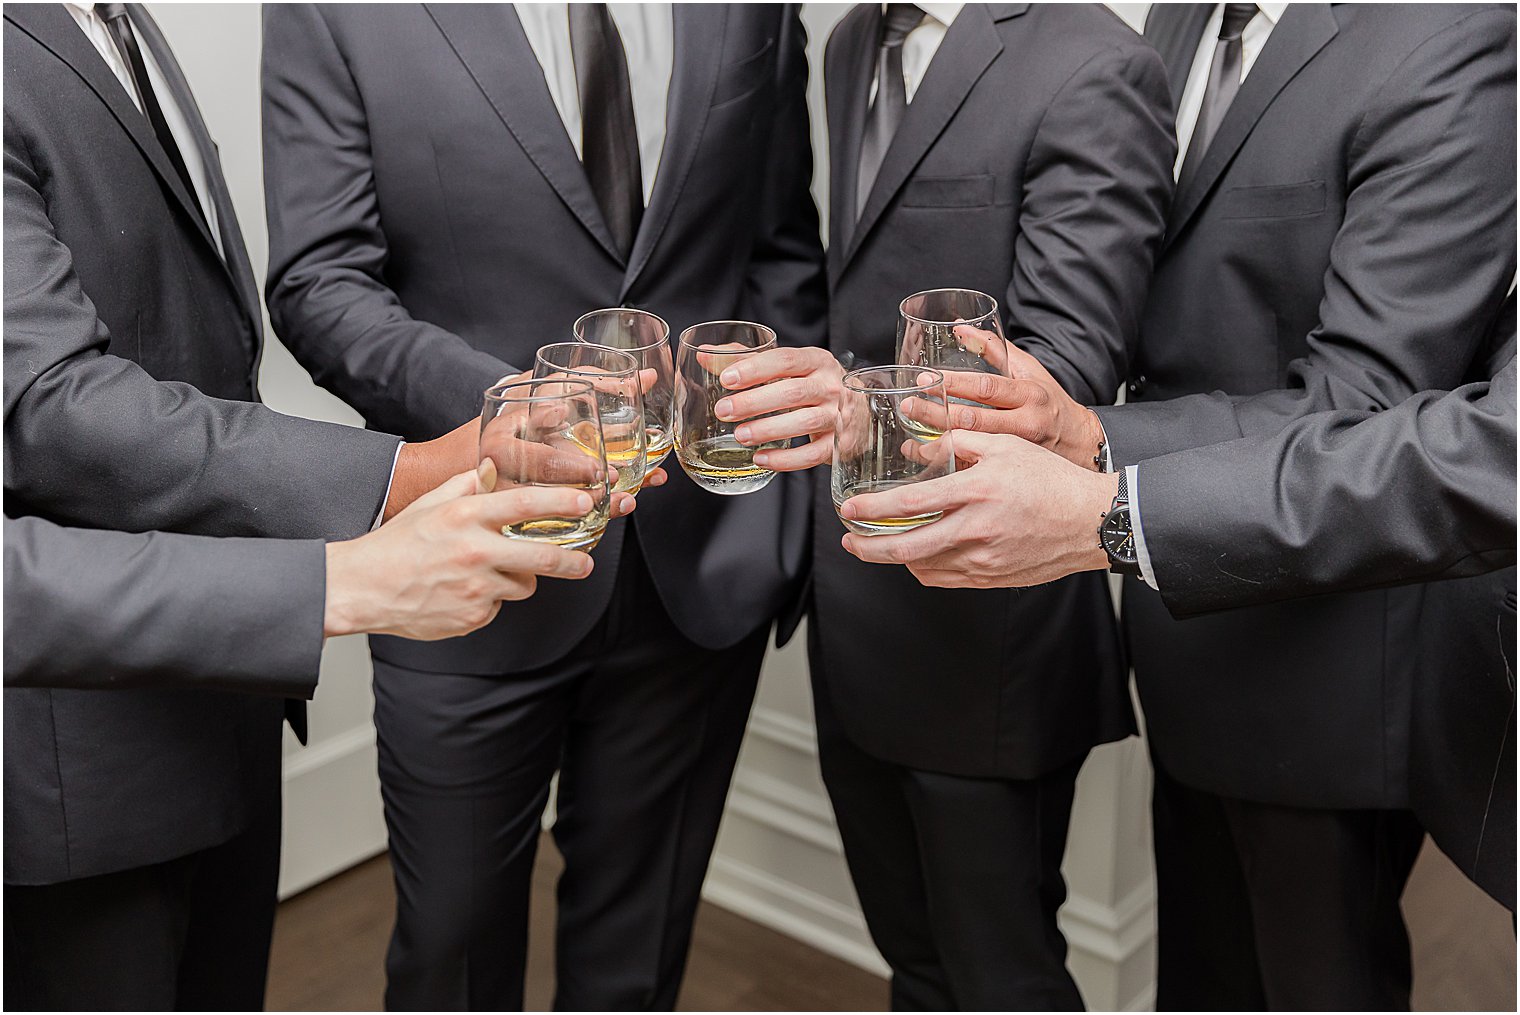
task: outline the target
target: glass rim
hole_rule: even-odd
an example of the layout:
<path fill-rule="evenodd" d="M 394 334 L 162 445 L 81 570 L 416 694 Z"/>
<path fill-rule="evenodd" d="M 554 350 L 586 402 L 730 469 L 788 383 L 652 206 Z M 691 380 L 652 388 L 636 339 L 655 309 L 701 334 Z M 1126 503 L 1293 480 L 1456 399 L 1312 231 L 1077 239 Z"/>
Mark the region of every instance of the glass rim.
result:
<path fill-rule="evenodd" d="M 945 325 L 974 324 L 998 313 L 999 304 L 996 298 L 980 291 L 953 287 L 946 287 L 920 291 L 903 298 L 899 305 L 900 316 L 915 323 L 930 325 Z M 909 313 L 906 309 L 906 305 L 910 300 L 941 293 L 965 293 L 988 300 L 992 307 L 986 312 L 972 319 L 944 320 L 920 317 Z"/>
<path fill-rule="evenodd" d="M 577 340 L 566 342 L 550 343 L 540 347 L 535 354 L 535 364 L 542 362 L 558 371 L 579 376 L 606 376 L 619 377 L 636 375 L 641 368 L 638 360 L 631 351 L 586 341 Z M 616 370 L 592 370 L 582 367 L 574 367 L 555 364 L 543 358 L 544 350 L 559 348 L 576 349 L 588 347 L 607 351 L 627 360 L 630 365 Z M 538 380 L 551 380 L 554 378 L 532 378 Z"/>
<path fill-rule="evenodd" d="M 890 364 L 862 367 L 846 372 L 840 383 L 856 393 L 904 394 L 928 390 L 936 384 L 942 388 L 945 383 L 944 372 L 934 368 L 899 364 Z M 888 371 L 914 371 L 916 375 L 931 374 L 937 379 L 926 383 L 917 383 L 910 385 L 886 387 L 861 387 L 854 383 L 854 379 L 870 374 L 880 373 Z"/>
<path fill-rule="evenodd" d="M 526 403 L 557 401 L 570 397 L 587 394 L 595 395 L 596 390 L 591 381 L 574 379 L 542 378 L 525 378 L 511 381 L 501 381 L 487 388 L 484 394 L 485 400 L 507 403 Z M 530 388 L 548 384 L 568 385 L 575 390 L 558 394 L 528 395 L 520 396 L 505 394 L 512 388 Z"/>
<path fill-rule="evenodd" d="M 662 333 L 659 338 L 641 345 L 632 345 L 617 351 L 644 351 L 655 347 L 668 341 L 671 331 L 670 325 L 662 318 L 651 312 L 629 307 L 610 307 L 589 311 L 578 317 L 572 325 L 572 335 L 575 342 L 586 344 L 600 345 L 604 343 L 593 342 L 582 336 L 582 325 L 589 319 L 608 314 L 624 313 L 650 319 L 657 323 Z"/>
<path fill-rule="evenodd" d="M 683 330 L 680 336 L 680 344 L 684 347 L 705 351 L 713 355 L 740 355 L 766 350 L 777 345 L 776 331 L 768 326 L 757 322 L 737 320 L 715 320 L 694 324 Z M 769 339 L 763 344 L 736 350 L 704 349 L 701 344 L 688 340 L 688 336 L 698 329 L 720 325 L 729 325 L 747 327 L 769 335 Z"/>

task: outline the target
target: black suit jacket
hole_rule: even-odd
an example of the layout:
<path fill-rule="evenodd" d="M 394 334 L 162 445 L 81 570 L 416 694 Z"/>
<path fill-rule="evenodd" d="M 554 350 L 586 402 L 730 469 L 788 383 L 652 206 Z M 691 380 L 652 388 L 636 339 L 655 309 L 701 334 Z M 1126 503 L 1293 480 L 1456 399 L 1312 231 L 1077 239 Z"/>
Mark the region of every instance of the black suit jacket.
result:
<path fill-rule="evenodd" d="M 1000 299 L 1008 333 L 1087 400 L 1112 400 L 1121 380 L 1124 351 L 1133 338 L 1163 226 L 1174 151 L 1164 70 L 1154 52 L 1113 14 L 1095 5 L 966 5 L 948 29 L 889 148 L 860 220 L 853 222 L 858 158 L 881 15 L 879 5 L 859 5 L 838 25 L 828 44 L 825 75 L 831 149 L 830 349 L 855 362 L 891 363 L 899 302 L 914 291 L 938 287 L 975 287 Z M 813 623 L 828 692 L 851 740 L 879 757 L 912 767 L 973 776 L 1032 778 L 1083 755 L 1096 743 L 1122 738 L 1134 730 L 1126 676 L 1104 578 L 1086 574 L 1032 590 L 926 590 L 905 571 L 861 563 L 843 551 L 825 469 L 815 475 Z"/>
<path fill-rule="evenodd" d="M 1380 410 L 1425 389 L 1452 389 L 1468 378 L 1515 271 L 1515 12 L 1506 7 L 1295 5 L 1288 7 L 1225 117 L 1197 175 L 1176 195 L 1131 368 L 1130 405 L 1098 410 L 1119 465 L 1227 439 L 1275 432 L 1297 417 L 1322 409 Z M 1421 638 L 1445 636 L 1420 624 L 1418 590 L 1375 591 L 1176 622 L 1159 596 L 1133 579 L 1125 584 L 1125 627 L 1154 753 L 1175 778 L 1215 793 L 1295 806 L 1394 807 L 1407 805 L 1412 666 Z M 1158 5 L 1146 30 L 1167 62 L 1175 95 L 1179 95 L 1208 10 Z M 1143 519 L 1147 487 L 1137 491 Z"/>
<path fill-rule="evenodd" d="M 622 304 L 654 311 L 679 331 L 698 321 L 737 318 L 766 322 L 789 344 L 821 344 L 825 293 L 816 210 L 811 200 L 804 33 L 795 8 L 773 5 L 676 5 L 667 133 L 653 195 L 627 262 L 617 253 L 520 23 L 510 5 L 274 6 L 265 8 L 264 77 L 265 164 L 271 250 L 268 298 L 275 328 L 316 378 L 379 426 L 412 437 L 432 437 L 480 413 L 483 389 L 511 370 L 530 368 L 538 346 L 570 339 L 573 320 L 590 309 Z M 729 499 L 704 493 L 673 467 L 670 485 L 644 495 L 634 525 L 655 584 L 673 620 L 691 640 L 713 649 L 731 644 L 771 621 L 796 594 L 806 547 L 806 482 L 781 478 L 759 493 Z M 535 597 L 476 634 L 436 644 L 372 638 L 376 656 L 419 670 L 496 674 L 548 664 L 574 646 L 601 618 L 616 577 L 623 522 L 616 522 L 596 551 L 598 567 L 585 583 L 544 583 Z"/>
<path fill-rule="evenodd" d="M 215 152 L 173 56 L 145 11 L 130 7 L 140 42 L 152 51 L 195 132 L 222 228 L 223 261 L 145 119 L 61 4 L 9 6 L 4 14 L 4 355 L 5 511 L 86 526 L 231 535 L 346 536 L 367 530 L 383 499 L 396 439 L 283 416 L 253 404 L 260 335 L 257 295 Z M 221 842 L 246 826 L 249 782 L 279 765 L 281 701 L 207 691 L 55 691 L 5 690 L 5 879 L 13 883 L 48 883 L 158 862 Z"/>

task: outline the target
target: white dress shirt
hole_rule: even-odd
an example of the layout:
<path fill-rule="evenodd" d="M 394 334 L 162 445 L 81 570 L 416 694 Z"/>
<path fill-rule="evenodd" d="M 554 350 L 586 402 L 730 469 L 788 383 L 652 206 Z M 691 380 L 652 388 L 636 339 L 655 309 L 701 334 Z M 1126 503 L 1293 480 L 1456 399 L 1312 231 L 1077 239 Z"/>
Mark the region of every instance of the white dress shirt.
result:
<path fill-rule="evenodd" d="M 1174 179 L 1179 177 L 1199 116 L 1223 17 L 1223 4 L 1217 4 L 1203 31 L 1182 95 L 1176 127 L 1178 150 L 1174 167 Z M 1281 3 L 1260 3 L 1258 12 L 1247 24 L 1242 33 L 1241 83 L 1245 80 L 1264 47 L 1271 33 L 1289 5 Z M 1126 466 L 1126 485 L 1129 496 L 1130 519 L 1142 578 L 1153 589 L 1159 589 L 1143 532 L 1139 483 L 1137 465 Z"/>
<path fill-rule="evenodd" d="M 906 100 L 910 104 L 947 31 L 965 5 L 961 3 L 920 3 L 919 7 L 926 13 L 923 19 L 905 38 L 902 49 L 902 60 Z M 868 101 L 874 101 L 877 84 L 873 74 Z M 887 5 L 882 4 L 884 14 Z"/>
<path fill-rule="evenodd" d="M 151 51 L 138 34 L 138 41 L 149 80 L 172 136 L 188 171 L 194 188 L 194 195 L 203 212 L 219 254 L 225 258 L 215 206 L 211 200 L 205 168 L 194 136 L 189 127 L 187 118 L 177 103 Z M 143 104 L 131 72 L 120 53 L 106 24 L 95 11 L 93 4 L 71 2 L 64 5 L 86 36 L 96 48 L 139 111 L 143 112 Z"/>
<path fill-rule="evenodd" d="M 1223 4 L 1216 4 L 1198 45 L 1180 102 L 1176 128 L 1178 151 L 1174 169 L 1174 178 L 1178 178 L 1199 116 L 1223 17 Z M 1241 35 L 1242 53 L 1240 82 L 1245 81 L 1271 33 L 1289 5 L 1282 3 L 1260 3 L 1258 12 L 1246 25 Z"/>
<path fill-rule="evenodd" d="M 673 16 L 671 3 L 614 3 L 606 5 L 623 43 L 630 81 L 636 132 L 639 147 L 644 203 L 649 204 L 665 138 L 668 93 L 673 65 Z M 582 156 L 582 121 L 571 45 L 567 3 L 525 3 L 513 5 L 545 77 L 552 99 L 578 158 Z"/>

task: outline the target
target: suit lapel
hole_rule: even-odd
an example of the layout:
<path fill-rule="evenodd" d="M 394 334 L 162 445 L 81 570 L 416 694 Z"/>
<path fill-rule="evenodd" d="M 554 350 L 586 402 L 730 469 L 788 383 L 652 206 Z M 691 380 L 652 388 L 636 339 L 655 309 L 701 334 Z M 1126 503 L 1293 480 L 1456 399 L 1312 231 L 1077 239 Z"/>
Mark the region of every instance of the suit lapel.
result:
<path fill-rule="evenodd" d="M 859 159 L 871 83 L 875 74 L 876 41 L 879 37 L 881 18 L 879 4 L 859 4 L 834 32 L 834 58 L 825 68 L 825 97 L 830 149 L 829 269 L 831 280 L 837 280 L 855 223 L 856 193 Z"/>
<path fill-rule="evenodd" d="M 728 13 L 728 4 L 673 4 L 674 60 L 669 88 L 665 139 L 650 201 L 635 237 L 619 299 L 627 294 L 646 264 L 671 218 L 697 154 L 716 86 L 724 48 Z"/>
<path fill-rule="evenodd" d="M 550 94 L 539 63 L 514 11 L 506 4 L 426 4 L 427 11 L 512 136 L 569 209 L 613 259 L 620 264 L 625 263 L 606 226 L 601 211 Z"/>
<path fill-rule="evenodd" d="M 1332 12 L 1325 5 L 1289 5 L 1281 21 L 1274 29 L 1228 110 L 1197 171 L 1174 199 L 1163 249 L 1171 245 L 1200 207 L 1272 101 L 1298 73 L 1337 34 L 1337 25 Z"/>
<path fill-rule="evenodd" d="M 218 152 L 207 130 L 188 83 L 156 23 L 141 5 L 130 4 L 131 17 L 141 41 L 152 53 L 173 95 L 173 99 L 184 113 L 203 165 L 209 197 L 216 211 L 224 255 L 222 259 L 257 336 L 262 333 L 262 319 L 257 286 L 227 185 L 221 171 Z"/>
<path fill-rule="evenodd" d="M 1155 47 L 1162 58 L 1167 71 L 1172 99 L 1172 111 L 1175 119 L 1203 31 L 1214 9 L 1214 4 L 1152 4 L 1145 26 L 1145 36 Z"/>
<path fill-rule="evenodd" d="M 995 12 L 980 4 L 966 4 L 940 45 L 890 145 L 862 213 L 848 241 L 844 259 L 846 264 L 936 139 L 947 126 L 975 84 L 1004 48 L 993 23 L 1022 13 L 1028 5 L 1001 5 Z"/>
<path fill-rule="evenodd" d="M 141 113 L 97 50 L 61 4 L 7 4 L 5 16 L 74 70 L 106 105 L 140 150 L 190 223 L 216 255 L 215 244 L 192 195 L 187 192 L 182 181 L 172 167 L 147 118 Z M 141 24 L 140 11 L 133 11 L 133 26 Z"/>

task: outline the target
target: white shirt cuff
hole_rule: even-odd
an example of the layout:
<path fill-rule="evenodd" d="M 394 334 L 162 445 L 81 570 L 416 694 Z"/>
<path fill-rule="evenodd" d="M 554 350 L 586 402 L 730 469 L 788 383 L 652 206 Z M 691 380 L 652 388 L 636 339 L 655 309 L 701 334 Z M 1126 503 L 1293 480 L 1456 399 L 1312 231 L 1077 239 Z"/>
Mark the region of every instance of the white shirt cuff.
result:
<path fill-rule="evenodd" d="M 1138 484 L 1138 466 L 1126 466 L 1126 487 L 1129 500 L 1129 513 L 1141 576 L 1148 586 L 1159 591 L 1143 531 Z"/>
<path fill-rule="evenodd" d="M 402 441 L 398 445 L 394 456 L 385 494 L 370 531 L 377 529 L 382 523 L 384 516 L 385 508 L 388 503 L 390 494 L 394 481 L 396 467 L 399 461 L 399 455 L 406 442 Z"/>

